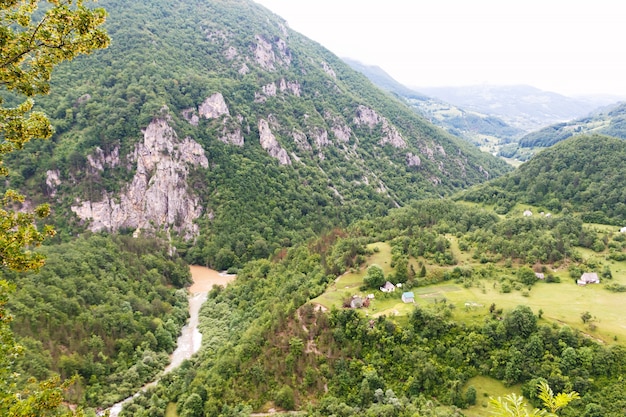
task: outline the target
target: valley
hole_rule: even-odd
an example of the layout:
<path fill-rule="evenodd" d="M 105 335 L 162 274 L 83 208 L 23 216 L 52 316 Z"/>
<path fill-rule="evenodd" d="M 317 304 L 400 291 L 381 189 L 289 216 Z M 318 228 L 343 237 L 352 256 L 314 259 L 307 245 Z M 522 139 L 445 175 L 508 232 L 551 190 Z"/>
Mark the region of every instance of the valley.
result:
<path fill-rule="evenodd" d="M 482 85 L 459 87 L 411 88 L 401 84 L 379 67 L 366 65 L 348 58 L 343 58 L 352 68 L 362 73 L 376 85 L 400 97 L 419 114 L 434 124 L 480 148 L 484 152 L 499 156 L 515 167 L 528 160 L 536 153 L 566 138 L 577 135 L 598 133 L 622 138 L 626 137 L 623 127 L 623 97 L 586 97 L 573 98 L 525 85 L 506 86 Z"/>
<path fill-rule="evenodd" d="M 163 371 L 163 375 L 179 367 L 183 361 L 188 360 L 201 349 L 202 335 L 198 330 L 199 312 L 202 305 L 206 300 L 208 292 L 215 286 L 225 286 L 236 278 L 236 276 L 222 273 L 205 267 L 195 265 L 191 265 L 190 268 L 192 285 L 189 288 L 189 318 L 185 326 L 181 329 L 181 333 L 177 340 L 176 348 L 170 355 L 170 361 Z M 117 417 L 125 404 L 133 399 L 138 393 L 115 404 L 107 409 L 110 417 Z M 143 386 L 141 390 L 144 391 L 158 382 L 158 379 Z M 104 415 L 104 412 L 97 414 Z"/>
<path fill-rule="evenodd" d="M 523 395 L 523 409 L 551 409 L 540 388 L 570 398 L 553 414 L 562 417 L 623 417 L 626 413 L 626 327 L 622 315 L 626 289 L 626 142 L 620 134 L 622 107 L 615 107 L 564 126 L 536 131 L 519 142 L 529 121 L 537 125 L 581 111 L 584 105 L 518 85 L 514 92 L 456 92 L 487 98 L 510 113 L 506 119 L 417 94 L 375 69 L 381 88 L 323 46 L 291 29 L 284 19 L 250 0 L 99 0 L 94 10 L 72 2 L 34 12 L 26 7 L 0 17 L 13 49 L 27 44 L 26 58 L 0 74 L 0 191 L 4 194 L 0 210 L 0 415 L 94 417 L 109 409 L 113 417 L 242 417 L 258 415 L 453 417 L 511 416 L 494 410 L 511 394 Z M 76 49 L 57 56 L 42 43 L 17 42 L 24 34 L 39 35 L 36 19 L 48 12 L 71 13 L 83 14 L 43 33 L 70 30 L 61 37 Z M 52 54 L 44 66 L 30 65 L 37 52 Z M 515 166 L 503 161 L 503 145 L 508 147 Z M 26 24 L 22 35 L 11 31 Z"/>

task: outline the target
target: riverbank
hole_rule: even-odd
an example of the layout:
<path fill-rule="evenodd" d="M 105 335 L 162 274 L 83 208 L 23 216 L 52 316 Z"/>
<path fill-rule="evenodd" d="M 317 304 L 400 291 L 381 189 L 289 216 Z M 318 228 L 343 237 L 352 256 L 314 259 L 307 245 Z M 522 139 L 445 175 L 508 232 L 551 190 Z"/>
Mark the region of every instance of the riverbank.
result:
<path fill-rule="evenodd" d="M 163 374 L 167 373 L 181 365 L 183 361 L 188 359 L 199 350 L 201 346 L 202 336 L 198 329 L 200 308 L 207 298 L 208 292 L 212 289 L 214 285 L 225 286 L 236 278 L 236 275 L 227 274 L 201 266 L 190 266 L 190 270 L 192 279 L 192 284 L 189 288 L 189 318 L 188 323 L 181 329 L 181 334 L 177 340 L 177 346 L 174 352 L 170 356 L 170 364 L 164 369 Z M 124 404 L 132 399 L 134 395 L 120 402 L 115 404 L 109 409 L 110 413 L 110 417 L 117 417 L 121 411 Z M 138 391 L 140 392 L 153 385 L 158 381 L 158 379 L 147 384 Z"/>

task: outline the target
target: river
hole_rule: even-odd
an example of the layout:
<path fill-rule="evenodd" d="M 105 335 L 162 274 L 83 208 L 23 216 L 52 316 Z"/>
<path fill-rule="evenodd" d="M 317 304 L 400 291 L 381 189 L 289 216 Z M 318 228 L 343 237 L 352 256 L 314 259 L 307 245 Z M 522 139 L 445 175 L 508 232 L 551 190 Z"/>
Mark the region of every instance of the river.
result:
<path fill-rule="evenodd" d="M 190 317 L 188 322 L 182 329 L 181 334 L 177 341 L 177 347 L 170 357 L 170 364 L 164 369 L 163 374 L 167 373 L 181 365 L 184 360 L 188 359 L 201 348 L 202 334 L 198 331 L 199 316 L 199 312 L 202 305 L 207 298 L 208 293 L 214 285 L 225 286 L 235 278 L 235 275 L 229 275 L 201 266 L 190 266 L 191 275 L 193 284 L 189 287 L 189 313 Z M 131 396 L 118 403 L 114 404 L 110 409 L 110 417 L 117 417 L 121 411 L 124 404 L 135 396 Z M 158 379 L 141 387 L 140 392 L 153 385 L 158 381 Z"/>

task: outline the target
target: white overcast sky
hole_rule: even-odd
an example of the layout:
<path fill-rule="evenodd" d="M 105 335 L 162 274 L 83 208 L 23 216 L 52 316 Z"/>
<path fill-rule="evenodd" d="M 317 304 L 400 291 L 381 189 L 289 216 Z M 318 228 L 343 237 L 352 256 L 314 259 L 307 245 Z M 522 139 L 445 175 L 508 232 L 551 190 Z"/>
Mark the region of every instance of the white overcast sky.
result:
<path fill-rule="evenodd" d="M 524 84 L 567 95 L 590 94 L 608 94 L 626 96 L 626 7 L 618 0 L 324 0 L 254 0 L 287 20 L 291 28 L 318 42 L 339 56 L 352 58 L 371 65 L 378 65 L 398 81 L 411 87 L 487 84 L 505 85 Z"/>

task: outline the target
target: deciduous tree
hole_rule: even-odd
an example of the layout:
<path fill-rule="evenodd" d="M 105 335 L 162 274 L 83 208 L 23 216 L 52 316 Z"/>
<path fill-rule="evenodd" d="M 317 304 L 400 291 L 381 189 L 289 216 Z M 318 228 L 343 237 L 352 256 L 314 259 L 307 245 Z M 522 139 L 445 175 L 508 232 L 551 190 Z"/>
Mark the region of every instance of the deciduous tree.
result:
<path fill-rule="evenodd" d="M 371 288 L 379 288 L 385 284 L 385 278 L 384 273 L 381 267 L 377 265 L 372 265 L 367 269 L 367 273 L 364 279 L 365 284 Z"/>
<path fill-rule="evenodd" d="M 9 172 L 3 164 L 5 155 L 23 148 L 26 143 L 35 138 L 48 138 L 54 133 L 50 123 L 43 113 L 32 110 L 34 103 L 31 97 L 49 93 L 52 70 L 59 63 L 107 46 L 110 39 L 102 28 L 106 15 L 102 8 L 91 9 L 85 6 L 83 0 L 49 0 L 45 3 L 38 0 L 8 0 L 0 3 L 0 88 L 25 98 L 22 103 L 14 107 L 6 107 L 0 97 L 0 176 L 7 176 Z M 48 236 L 53 234 L 51 227 L 40 230 L 33 226 L 33 220 L 47 216 L 50 208 L 46 205 L 39 206 L 31 213 L 14 209 L 24 202 L 24 197 L 12 190 L 7 190 L 1 201 L 0 214 L 0 261 L 2 266 L 21 271 L 39 267 L 42 263 L 41 256 L 28 250 L 33 246 L 37 246 Z M 41 2 L 43 11 L 39 20 L 33 19 Z"/>
<path fill-rule="evenodd" d="M 106 15 L 103 9 L 86 7 L 83 0 L 5 0 L 0 3 L 0 89 L 15 96 L 23 97 L 24 101 L 14 107 L 7 107 L 0 97 L 0 177 L 10 174 L 3 164 L 4 156 L 21 148 L 33 138 L 49 138 L 54 131 L 44 113 L 32 111 L 34 103 L 31 97 L 49 93 L 52 70 L 59 63 L 107 46 L 110 40 L 102 28 Z M 49 227 L 37 228 L 33 221 L 47 216 L 50 209 L 46 204 L 37 207 L 31 212 L 19 209 L 26 198 L 13 190 L 7 190 L 0 200 L 0 267 L 20 271 L 38 269 L 43 263 L 42 256 L 32 251 L 33 247 L 39 246 L 46 237 L 53 235 L 54 231 Z M 9 288 L 4 280 L 0 280 L 0 338 L 2 342 L 0 352 L 0 415 L 15 416 L 41 416 L 50 414 L 59 415 L 56 411 L 62 400 L 62 390 L 66 387 L 54 380 L 33 384 L 33 388 L 27 392 L 16 393 L 11 371 L 12 359 L 22 349 L 16 345 L 9 327 L 10 317 L 4 309 Z M 37 11 L 41 4 L 41 13 Z"/>

